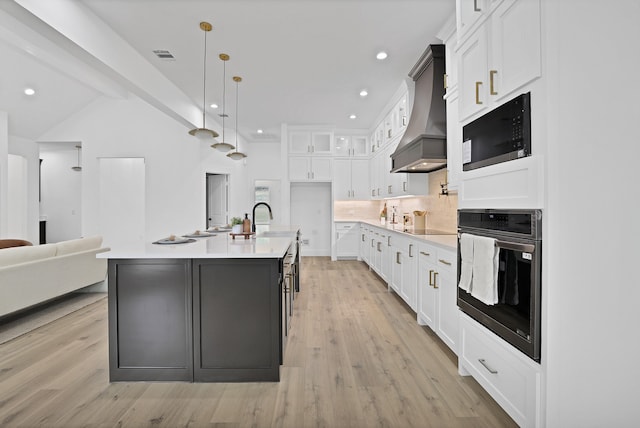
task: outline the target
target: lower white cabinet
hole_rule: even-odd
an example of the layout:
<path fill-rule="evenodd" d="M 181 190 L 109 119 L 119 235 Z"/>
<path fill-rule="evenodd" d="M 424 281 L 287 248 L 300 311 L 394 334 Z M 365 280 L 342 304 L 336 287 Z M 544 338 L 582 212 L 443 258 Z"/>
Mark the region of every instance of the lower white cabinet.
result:
<path fill-rule="evenodd" d="M 539 411 L 540 406 L 541 382 L 541 370 L 539 365 L 465 314 L 460 315 L 460 325 L 459 374 L 464 375 L 471 375 L 521 427 L 537 427 L 541 422 Z"/>
<path fill-rule="evenodd" d="M 392 280 L 390 286 L 415 312 L 417 309 L 417 243 L 412 239 L 395 233 L 391 240 L 392 258 L 391 262 L 392 266 Z"/>
<path fill-rule="evenodd" d="M 457 346 L 459 330 L 459 311 L 457 305 L 456 271 L 457 253 L 424 243 L 420 243 L 418 257 L 418 291 L 417 320 L 419 324 L 429 326 L 451 350 L 457 353 Z"/>
<path fill-rule="evenodd" d="M 361 223 L 360 228 L 360 239 L 359 241 L 360 249 L 359 253 L 360 257 L 365 263 L 370 264 L 371 248 L 369 244 L 370 238 L 370 227 Z"/>
<path fill-rule="evenodd" d="M 357 223 L 351 222 L 335 222 L 336 236 L 336 257 L 339 259 L 355 259 L 358 257 L 360 248 L 360 228 Z"/>

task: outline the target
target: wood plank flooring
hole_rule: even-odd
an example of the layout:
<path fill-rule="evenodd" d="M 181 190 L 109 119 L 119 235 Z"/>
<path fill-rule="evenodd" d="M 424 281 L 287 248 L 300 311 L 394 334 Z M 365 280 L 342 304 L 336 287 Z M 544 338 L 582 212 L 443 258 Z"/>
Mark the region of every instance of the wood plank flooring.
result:
<path fill-rule="evenodd" d="M 243 383 L 207 384 L 147 382 L 108 383 L 107 303 L 102 300 L 0 346 L 0 427 L 10 427 L 276 427 L 511 427 L 516 425 L 473 379 L 457 375 L 456 356 L 428 329 L 417 325 L 414 313 L 361 262 L 353 261 L 332 262 L 326 257 L 303 258 L 301 290 L 296 299 L 291 334 L 279 383 Z"/>

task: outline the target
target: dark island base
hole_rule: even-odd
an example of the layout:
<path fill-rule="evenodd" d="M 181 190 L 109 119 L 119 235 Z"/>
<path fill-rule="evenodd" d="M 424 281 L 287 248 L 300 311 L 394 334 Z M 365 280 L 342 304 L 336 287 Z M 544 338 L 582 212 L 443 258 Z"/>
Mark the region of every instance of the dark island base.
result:
<path fill-rule="evenodd" d="M 110 259 L 109 264 L 109 351 L 110 381 L 179 381 L 204 382 L 279 381 L 279 368 L 281 356 L 281 276 L 282 262 L 278 259 Z"/>

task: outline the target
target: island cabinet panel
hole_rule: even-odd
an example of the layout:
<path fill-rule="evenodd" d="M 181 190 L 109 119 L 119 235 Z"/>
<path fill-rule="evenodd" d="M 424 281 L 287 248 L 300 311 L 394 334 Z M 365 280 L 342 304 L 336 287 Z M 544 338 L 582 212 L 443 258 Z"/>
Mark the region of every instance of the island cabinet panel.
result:
<path fill-rule="evenodd" d="M 192 343 L 191 274 L 191 261 L 187 259 L 165 260 L 132 259 L 122 260 L 112 258 L 109 262 L 109 332 L 110 376 L 111 381 L 151 380 L 162 381 L 191 381 L 193 369 Z"/>
<path fill-rule="evenodd" d="M 276 259 L 194 259 L 193 264 L 193 284 L 194 382 L 223 381 L 278 381 L 280 358 L 280 262 Z"/>

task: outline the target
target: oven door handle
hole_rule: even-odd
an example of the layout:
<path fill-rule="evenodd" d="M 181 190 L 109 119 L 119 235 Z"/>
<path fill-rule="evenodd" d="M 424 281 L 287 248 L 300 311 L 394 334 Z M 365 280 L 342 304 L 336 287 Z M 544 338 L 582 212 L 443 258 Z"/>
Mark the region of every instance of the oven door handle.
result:
<path fill-rule="evenodd" d="M 525 244 L 509 242 L 502 241 L 496 240 L 495 242 L 495 246 L 501 248 L 517 251 L 525 252 L 529 253 L 533 253 L 535 249 L 535 246 L 530 244 Z"/>

